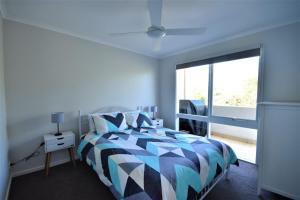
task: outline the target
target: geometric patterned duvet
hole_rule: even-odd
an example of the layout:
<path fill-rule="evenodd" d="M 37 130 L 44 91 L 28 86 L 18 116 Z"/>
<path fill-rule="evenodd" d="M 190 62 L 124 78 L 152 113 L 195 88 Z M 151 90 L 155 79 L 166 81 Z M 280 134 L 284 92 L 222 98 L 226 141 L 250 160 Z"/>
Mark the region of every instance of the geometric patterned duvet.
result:
<path fill-rule="evenodd" d="M 225 169 L 231 164 L 239 165 L 236 155 L 230 147 L 223 143 L 203 137 L 184 133 L 165 128 L 160 129 L 145 129 L 135 130 L 131 129 L 120 132 L 113 132 L 101 135 L 93 133 L 89 133 L 82 139 L 77 151 L 79 157 L 94 169 L 103 183 L 109 187 L 114 196 L 118 199 L 134 200 L 161 199 L 199 199 L 204 192 Z"/>

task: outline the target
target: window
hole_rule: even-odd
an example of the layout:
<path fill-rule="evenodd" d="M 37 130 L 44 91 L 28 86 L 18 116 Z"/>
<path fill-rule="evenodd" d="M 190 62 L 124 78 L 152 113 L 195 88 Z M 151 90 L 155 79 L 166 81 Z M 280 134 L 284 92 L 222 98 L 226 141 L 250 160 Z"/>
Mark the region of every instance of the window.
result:
<path fill-rule="evenodd" d="M 259 70 L 260 48 L 239 52 L 220 56 L 202 60 L 181 64 L 176 66 L 177 84 L 176 88 L 177 96 L 176 102 L 178 117 L 193 120 L 208 122 L 223 123 L 231 125 L 244 126 L 248 128 L 256 128 L 257 124 L 256 118 L 257 114 L 256 104 L 258 95 L 259 81 Z M 201 106 L 203 107 L 199 109 L 195 109 L 195 107 L 199 108 Z"/>
<path fill-rule="evenodd" d="M 209 80 L 208 82 L 209 76 L 209 65 L 202 65 L 204 66 L 199 66 L 191 68 L 177 70 L 177 99 L 179 99 L 180 108 L 179 113 L 183 113 L 192 114 L 190 110 L 190 112 L 184 110 L 183 106 L 187 101 L 192 100 L 196 100 L 202 103 L 207 106 L 208 104 L 208 88 Z M 203 113 L 202 115 L 207 115 L 207 113 Z"/>
<path fill-rule="evenodd" d="M 257 97 L 258 79 L 259 55 L 254 57 L 240 59 L 222 62 L 217 63 L 213 65 L 213 88 L 212 115 L 242 119 L 256 120 L 256 109 Z"/>
<path fill-rule="evenodd" d="M 216 57 L 188 63 L 182 64 L 176 66 L 176 93 L 177 117 L 179 118 L 177 126 L 180 131 L 184 131 L 188 133 L 215 138 L 234 141 L 234 148 L 245 148 L 245 152 L 238 156 L 243 159 L 250 158 L 246 161 L 255 162 L 257 118 L 257 108 L 256 106 L 259 95 L 260 48 L 258 48 Z M 251 138 L 251 144 L 244 144 L 243 141 L 250 141 Z"/>

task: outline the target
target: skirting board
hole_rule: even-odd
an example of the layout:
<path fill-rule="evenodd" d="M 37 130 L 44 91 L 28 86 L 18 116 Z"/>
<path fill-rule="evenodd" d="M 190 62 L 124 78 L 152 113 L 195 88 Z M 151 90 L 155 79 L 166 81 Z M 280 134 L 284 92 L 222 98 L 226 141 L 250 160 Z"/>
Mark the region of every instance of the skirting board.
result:
<path fill-rule="evenodd" d="M 44 169 L 44 165 L 41 165 L 31 168 L 20 171 L 12 172 L 12 178 L 23 175 L 38 171 Z M 50 167 L 56 166 L 62 164 L 69 162 L 70 162 L 70 158 L 66 158 L 61 160 L 51 162 Z M 77 159 L 77 157 L 74 158 Z"/>
<path fill-rule="evenodd" d="M 12 177 L 10 173 L 9 178 L 9 180 L 8 181 L 6 193 L 5 198 L 5 200 L 8 200 L 9 196 L 10 188 L 12 180 Z"/>
<path fill-rule="evenodd" d="M 281 190 L 275 188 L 267 185 L 262 185 L 262 189 L 264 189 L 268 191 L 276 193 L 289 198 L 293 199 L 297 200 L 295 199 L 300 199 L 300 196 L 296 196 L 285 192 Z"/>

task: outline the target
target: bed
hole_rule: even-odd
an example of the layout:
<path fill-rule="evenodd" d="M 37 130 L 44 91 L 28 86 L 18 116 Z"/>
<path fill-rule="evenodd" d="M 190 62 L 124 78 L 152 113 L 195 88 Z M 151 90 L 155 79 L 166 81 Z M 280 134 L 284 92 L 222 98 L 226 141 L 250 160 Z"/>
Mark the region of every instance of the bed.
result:
<path fill-rule="evenodd" d="M 203 199 L 211 189 L 228 171 L 231 164 L 238 165 L 238 161 L 236 156 L 232 149 L 227 145 L 218 141 L 206 138 L 172 130 L 167 128 L 149 128 L 131 128 L 116 132 L 110 132 L 103 134 L 98 134 L 90 132 L 82 136 L 77 152 L 80 159 L 88 164 L 98 175 L 100 179 L 111 191 L 116 199 L 125 199 L 129 200 L 138 199 L 153 199 L 157 200 L 162 199 Z"/>

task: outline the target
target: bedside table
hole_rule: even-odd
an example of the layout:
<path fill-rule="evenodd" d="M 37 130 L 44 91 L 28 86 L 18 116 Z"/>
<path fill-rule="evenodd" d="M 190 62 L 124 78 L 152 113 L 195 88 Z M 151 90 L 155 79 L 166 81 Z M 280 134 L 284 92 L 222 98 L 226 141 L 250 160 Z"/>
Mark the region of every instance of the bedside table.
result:
<path fill-rule="evenodd" d="M 156 125 L 156 128 L 163 128 L 163 119 L 157 119 L 159 118 L 155 119 L 152 119 L 152 122 L 155 127 Z"/>
<path fill-rule="evenodd" d="M 45 162 L 45 174 L 48 175 L 51 158 L 51 153 L 55 151 L 67 149 L 69 153 L 70 159 L 73 163 L 74 167 L 76 165 L 75 160 L 75 155 L 74 151 L 75 143 L 75 135 L 74 133 L 70 131 L 65 131 L 67 132 L 62 132 L 62 135 L 58 136 L 56 136 L 53 134 L 48 134 L 44 135 L 45 151 L 46 155 Z"/>

